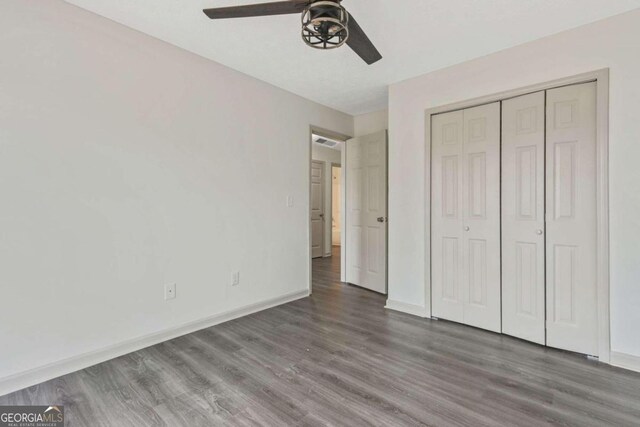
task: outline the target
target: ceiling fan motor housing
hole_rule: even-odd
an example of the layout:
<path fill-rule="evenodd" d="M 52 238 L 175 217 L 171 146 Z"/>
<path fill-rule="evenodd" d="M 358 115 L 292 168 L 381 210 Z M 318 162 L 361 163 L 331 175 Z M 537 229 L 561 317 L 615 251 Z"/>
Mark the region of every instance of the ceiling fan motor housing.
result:
<path fill-rule="evenodd" d="M 348 12 L 340 5 L 339 1 L 319 0 L 312 3 L 305 9 L 302 15 L 302 37 L 306 44 L 314 48 L 321 49 L 333 49 L 341 46 L 348 40 L 349 34 L 348 26 L 349 16 Z"/>

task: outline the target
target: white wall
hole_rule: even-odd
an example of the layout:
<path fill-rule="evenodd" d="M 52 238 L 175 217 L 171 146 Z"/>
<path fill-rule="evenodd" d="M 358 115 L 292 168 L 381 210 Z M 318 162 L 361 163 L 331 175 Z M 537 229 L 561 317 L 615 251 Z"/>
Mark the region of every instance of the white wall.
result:
<path fill-rule="evenodd" d="M 312 159 L 325 162 L 324 177 L 325 184 L 324 185 L 325 220 L 324 227 L 324 236 L 325 256 L 330 256 L 332 251 L 332 224 L 331 220 L 332 208 L 332 163 L 339 165 L 341 165 L 342 158 L 342 154 L 341 150 L 320 146 L 314 143 L 312 146 Z"/>
<path fill-rule="evenodd" d="M 389 128 L 389 112 L 385 110 L 359 115 L 354 117 L 354 136 L 363 136 L 378 132 Z"/>
<path fill-rule="evenodd" d="M 0 383 L 8 376 L 234 309 L 308 289 L 309 271 L 309 134 L 310 124 L 345 134 L 353 134 L 353 118 L 311 102 L 60 1 L 3 1 L 0 7 L 0 227 L 0 326 Z M 177 300 L 164 302 L 163 285 L 177 282 Z M 229 287 L 233 270 L 242 272 L 239 287 Z M 287 195 L 294 196 L 294 208 L 286 208 Z"/>
<path fill-rule="evenodd" d="M 391 300 L 421 306 L 425 306 L 425 258 L 429 255 L 425 243 L 426 193 L 424 179 L 428 167 L 425 163 L 425 110 L 431 108 L 603 68 L 610 67 L 610 169 L 611 251 L 611 305 L 612 351 L 640 356 L 640 309 L 640 266 L 639 260 L 640 224 L 640 169 L 638 165 L 640 154 L 640 59 L 638 44 L 640 37 L 640 9 L 625 14 L 494 54 L 397 84 L 390 87 L 390 171 L 390 204 L 389 291 Z"/>

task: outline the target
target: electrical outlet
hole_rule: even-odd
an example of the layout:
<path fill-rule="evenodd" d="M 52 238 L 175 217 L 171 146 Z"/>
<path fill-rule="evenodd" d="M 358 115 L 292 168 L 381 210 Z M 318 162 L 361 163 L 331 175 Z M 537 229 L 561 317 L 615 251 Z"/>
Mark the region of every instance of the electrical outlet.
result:
<path fill-rule="evenodd" d="M 233 272 L 232 277 L 232 286 L 238 286 L 240 283 L 240 272 Z"/>
<path fill-rule="evenodd" d="M 165 300 L 169 300 L 177 298 L 176 297 L 176 285 L 174 282 L 173 284 L 169 284 L 165 285 Z"/>

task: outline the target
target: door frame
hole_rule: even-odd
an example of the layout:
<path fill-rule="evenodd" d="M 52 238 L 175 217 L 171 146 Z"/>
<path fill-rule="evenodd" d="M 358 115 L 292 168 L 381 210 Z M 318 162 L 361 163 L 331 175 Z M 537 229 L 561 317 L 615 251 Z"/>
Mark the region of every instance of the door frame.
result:
<path fill-rule="evenodd" d="M 346 141 L 353 137 L 310 124 L 308 138 L 308 154 L 306 180 L 307 178 L 307 207 L 306 211 L 307 219 L 307 246 L 308 272 L 308 287 L 309 295 L 312 295 L 312 264 L 313 260 L 311 250 L 312 235 L 311 222 L 311 167 L 313 159 L 312 157 L 313 135 L 317 135 L 343 142 L 342 157 L 344 163 L 346 148 Z M 341 275 L 344 270 L 344 246 L 341 251 Z M 344 187 L 345 179 L 343 174 L 341 184 L 341 190 L 344 194 Z M 345 234 L 341 229 L 341 236 Z M 342 223 L 340 228 L 344 227 L 344 223 Z M 342 245 L 346 244 L 343 240 Z"/>
<path fill-rule="evenodd" d="M 431 120 L 433 115 L 459 110 L 505 100 L 536 92 L 548 90 L 564 86 L 596 81 L 597 90 L 596 107 L 597 112 L 596 123 L 596 164 L 597 175 L 596 179 L 597 251 L 596 267 L 598 320 L 598 339 L 599 361 L 609 364 L 611 360 L 610 325 L 609 216 L 609 75 L 609 67 L 589 72 L 519 88 L 425 110 L 425 174 L 424 178 L 425 190 L 425 230 L 429 230 L 425 235 L 425 317 L 432 317 L 431 302 L 432 298 L 431 285 L 431 159 Z"/>

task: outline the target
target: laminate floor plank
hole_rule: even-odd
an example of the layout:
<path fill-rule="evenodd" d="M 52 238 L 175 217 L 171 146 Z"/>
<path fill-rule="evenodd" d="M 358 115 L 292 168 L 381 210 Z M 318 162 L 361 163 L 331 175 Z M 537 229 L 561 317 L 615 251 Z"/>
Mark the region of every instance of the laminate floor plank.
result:
<path fill-rule="evenodd" d="M 640 426 L 640 374 L 605 365 L 578 355 L 445 321 L 432 321 L 384 309 L 386 297 L 339 281 L 339 252 L 336 248 L 332 257 L 313 260 L 313 296 L 168 341 L 0 398 L 0 405 L 65 405 L 68 426 L 471 426 Z"/>

